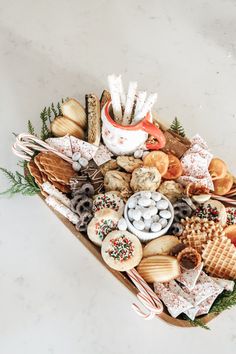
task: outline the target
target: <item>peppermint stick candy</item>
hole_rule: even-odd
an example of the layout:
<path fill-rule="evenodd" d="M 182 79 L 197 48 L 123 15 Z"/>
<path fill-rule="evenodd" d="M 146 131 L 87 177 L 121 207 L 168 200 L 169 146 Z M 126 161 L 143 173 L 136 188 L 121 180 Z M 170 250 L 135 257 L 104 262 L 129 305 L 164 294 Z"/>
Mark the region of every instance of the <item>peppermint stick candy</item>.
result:
<path fill-rule="evenodd" d="M 133 124 L 137 123 L 139 121 L 135 119 L 135 118 L 140 111 L 142 110 L 147 94 L 147 92 L 145 91 L 139 91 L 137 95 L 136 101 L 136 105 L 134 115 Z"/>
<path fill-rule="evenodd" d="M 147 320 L 149 320 L 153 318 L 157 315 L 163 312 L 163 306 L 159 298 L 158 297 L 140 275 L 134 267 L 133 269 L 129 270 L 126 272 L 139 291 L 137 295 L 137 297 L 147 310 L 148 311 L 147 313 L 143 312 L 137 304 L 132 304 L 132 307 L 137 314 Z"/>
<path fill-rule="evenodd" d="M 70 208 L 70 204 L 71 202 L 69 198 L 64 194 L 60 191 L 53 185 L 49 182 L 44 182 L 41 186 L 44 191 L 51 196 L 56 198 L 57 200 L 61 202 L 66 206 L 69 208 Z"/>
<path fill-rule="evenodd" d="M 144 118 L 149 111 L 150 111 L 157 99 L 157 93 L 156 93 L 149 95 L 149 96 L 143 106 L 142 110 L 135 116 L 135 120 L 139 121 L 140 119 Z"/>
<path fill-rule="evenodd" d="M 126 96 L 124 90 L 122 81 L 121 76 L 120 74 L 116 79 L 116 80 L 119 90 L 120 97 L 122 106 L 125 107 L 126 101 Z"/>
<path fill-rule="evenodd" d="M 127 97 L 126 102 L 125 109 L 123 117 L 122 125 L 127 125 L 130 123 L 132 111 L 133 109 L 134 102 L 137 86 L 137 82 L 130 82 L 129 85 Z"/>
<path fill-rule="evenodd" d="M 48 205 L 65 217 L 74 224 L 77 224 L 79 221 L 79 216 L 73 212 L 67 207 L 59 201 L 54 197 L 50 195 L 45 199 L 45 200 Z"/>
<path fill-rule="evenodd" d="M 120 89 L 119 82 L 117 82 L 115 75 L 109 75 L 108 77 L 108 81 L 109 89 L 111 94 L 113 111 L 114 115 L 114 118 L 117 123 L 121 123 L 122 119 L 122 112 L 120 96 Z"/>

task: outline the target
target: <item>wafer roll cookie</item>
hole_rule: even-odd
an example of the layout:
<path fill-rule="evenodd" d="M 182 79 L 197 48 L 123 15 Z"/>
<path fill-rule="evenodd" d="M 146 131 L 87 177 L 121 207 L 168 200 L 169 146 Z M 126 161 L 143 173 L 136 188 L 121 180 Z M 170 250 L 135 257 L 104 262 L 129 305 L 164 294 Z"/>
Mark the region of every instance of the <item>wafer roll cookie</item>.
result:
<path fill-rule="evenodd" d="M 142 110 L 137 114 L 138 115 L 134 118 L 138 120 L 144 118 L 149 111 L 151 111 L 151 109 L 153 106 L 157 99 L 157 93 L 156 93 L 149 95 L 149 96 L 144 104 Z"/>
<path fill-rule="evenodd" d="M 120 97 L 119 91 L 119 87 L 117 84 L 116 79 L 114 75 L 109 75 L 108 78 L 108 83 L 111 96 L 112 100 L 112 104 L 114 116 L 114 118 L 117 123 L 121 123 L 122 119 L 122 111 Z"/>
<path fill-rule="evenodd" d="M 67 207 L 56 199 L 56 198 L 52 196 L 48 196 L 45 200 L 48 205 L 65 217 L 74 224 L 77 224 L 79 221 L 79 216 L 73 212 Z"/>
<path fill-rule="evenodd" d="M 137 116 L 140 111 L 141 113 L 147 94 L 147 92 L 145 91 L 139 91 L 137 95 L 135 110 L 134 114 L 134 118 L 132 124 L 134 124 L 138 123 L 139 120 L 136 119 L 136 115 Z"/>
<path fill-rule="evenodd" d="M 124 114 L 123 117 L 122 125 L 126 125 L 130 124 L 131 116 L 133 108 L 135 96 L 136 91 L 137 87 L 137 82 L 130 82 L 129 85 L 127 97 Z"/>

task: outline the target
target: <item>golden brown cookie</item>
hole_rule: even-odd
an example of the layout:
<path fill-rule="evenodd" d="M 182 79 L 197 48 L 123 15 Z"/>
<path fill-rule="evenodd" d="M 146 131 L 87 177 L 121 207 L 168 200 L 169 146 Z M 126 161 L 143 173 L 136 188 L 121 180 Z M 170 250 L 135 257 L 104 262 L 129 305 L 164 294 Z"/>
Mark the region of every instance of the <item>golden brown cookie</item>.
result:
<path fill-rule="evenodd" d="M 130 183 L 131 188 L 134 192 L 143 191 L 156 191 L 160 184 L 161 180 L 161 176 L 157 168 L 153 167 L 140 167 L 142 168 L 138 168 L 133 171 L 132 176 Z"/>
<path fill-rule="evenodd" d="M 119 166 L 125 170 L 127 172 L 132 173 L 134 169 L 138 168 L 143 166 L 143 161 L 140 159 L 135 158 L 132 156 L 118 156 L 116 160 L 118 165 Z"/>

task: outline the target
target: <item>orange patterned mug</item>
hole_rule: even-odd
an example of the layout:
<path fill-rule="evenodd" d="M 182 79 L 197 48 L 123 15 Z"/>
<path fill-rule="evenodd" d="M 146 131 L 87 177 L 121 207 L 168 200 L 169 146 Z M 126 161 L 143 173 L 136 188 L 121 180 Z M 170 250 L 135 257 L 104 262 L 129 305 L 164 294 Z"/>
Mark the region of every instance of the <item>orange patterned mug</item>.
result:
<path fill-rule="evenodd" d="M 153 150 L 157 150 L 162 148 L 165 144 L 165 137 L 161 130 L 152 123 L 150 121 L 151 117 L 151 113 L 149 111 L 142 121 L 139 122 L 135 125 L 122 126 L 114 121 L 111 115 L 112 108 L 111 105 L 111 101 L 109 101 L 103 107 L 101 116 L 102 120 L 102 134 L 103 140 L 105 144 L 112 153 L 116 155 L 131 155 L 146 142 L 149 134 L 153 136 L 158 141 L 153 144 L 146 144 L 147 149 Z"/>

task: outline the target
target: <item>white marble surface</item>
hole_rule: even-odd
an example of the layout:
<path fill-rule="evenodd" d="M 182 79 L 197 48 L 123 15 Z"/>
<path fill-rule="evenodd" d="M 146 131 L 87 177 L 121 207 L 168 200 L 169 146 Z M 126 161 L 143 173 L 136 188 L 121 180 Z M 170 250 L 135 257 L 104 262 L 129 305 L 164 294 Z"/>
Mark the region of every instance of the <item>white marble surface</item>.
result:
<path fill-rule="evenodd" d="M 27 119 L 31 119 L 35 126 L 40 127 L 38 114 L 42 107 L 65 96 L 74 96 L 83 101 L 85 93 L 94 91 L 99 95 L 106 84 L 107 73 L 124 73 L 126 82 L 130 79 L 137 79 L 142 88 L 159 92 L 159 101 L 156 107 L 161 118 L 169 122 L 177 115 L 182 121 L 189 135 L 199 132 L 205 137 L 215 154 L 225 159 L 235 174 L 236 126 L 236 36 L 236 2 L 232 0 L 202 0 L 108 1 L 60 0 L 22 1 L 0 0 L 0 90 L 1 94 L 0 117 L 1 124 L 0 135 L 1 142 L 0 165 L 14 169 L 17 161 L 10 151 L 10 146 L 13 140 L 11 133 L 24 131 Z M 199 329 L 182 329 L 171 327 L 157 320 L 146 322 L 136 316 L 129 307 L 134 297 L 109 274 L 55 218 L 37 197 L 30 198 L 17 197 L 10 199 L 0 198 L 0 217 L 1 221 L 0 244 L 0 354 L 55 354 L 96 353 L 107 354 L 136 353 L 181 353 L 187 350 L 194 354 L 210 352 L 229 354 L 234 352 L 236 342 L 235 323 L 236 309 L 226 312 L 211 323 L 212 332 Z M 1 178 L 1 188 L 5 187 L 5 181 Z"/>

